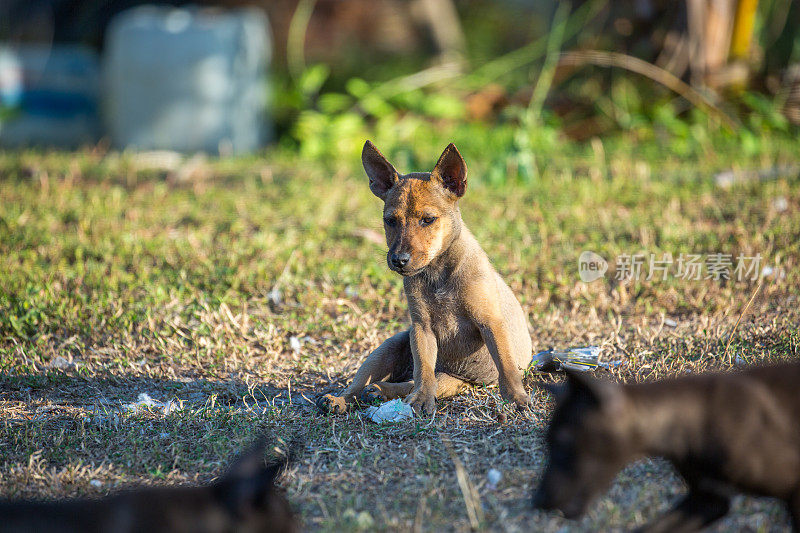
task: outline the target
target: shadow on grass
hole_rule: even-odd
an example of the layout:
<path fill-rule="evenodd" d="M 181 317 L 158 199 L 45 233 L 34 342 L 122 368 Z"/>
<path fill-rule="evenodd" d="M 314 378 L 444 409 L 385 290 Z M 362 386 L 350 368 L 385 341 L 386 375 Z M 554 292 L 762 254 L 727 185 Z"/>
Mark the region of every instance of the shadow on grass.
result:
<path fill-rule="evenodd" d="M 266 383 L 248 383 L 238 378 L 219 379 L 199 378 L 181 378 L 171 379 L 140 376 L 114 375 L 82 375 L 80 369 L 61 370 L 49 369 L 42 372 L 6 375 L 0 376 L 0 401 L 19 403 L 38 410 L 54 405 L 77 408 L 122 408 L 139 402 L 146 404 L 149 398 L 156 404 L 165 404 L 173 400 L 177 405 L 199 408 L 204 406 L 235 407 L 263 406 L 280 407 L 291 405 L 309 405 L 316 395 L 342 386 L 339 380 L 330 381 L 326 376 L 315 372 L 309 373 L 303 383 L 281 387 Z"/>

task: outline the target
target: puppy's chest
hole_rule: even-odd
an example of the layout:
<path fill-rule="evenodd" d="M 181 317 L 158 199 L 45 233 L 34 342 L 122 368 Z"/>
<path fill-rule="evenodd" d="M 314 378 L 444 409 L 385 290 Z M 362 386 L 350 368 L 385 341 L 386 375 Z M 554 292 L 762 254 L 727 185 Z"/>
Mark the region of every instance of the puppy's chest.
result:
<path fill-rule="evenodd" d="M 421 294 L 430 322 L 430 326 L 440 343 L 449 341 L 454 338 L 472 333 L 474 326 L 467 316 L 462 304 L 459 300 L 456 290 L 448 284 L 424 286 Z"/>

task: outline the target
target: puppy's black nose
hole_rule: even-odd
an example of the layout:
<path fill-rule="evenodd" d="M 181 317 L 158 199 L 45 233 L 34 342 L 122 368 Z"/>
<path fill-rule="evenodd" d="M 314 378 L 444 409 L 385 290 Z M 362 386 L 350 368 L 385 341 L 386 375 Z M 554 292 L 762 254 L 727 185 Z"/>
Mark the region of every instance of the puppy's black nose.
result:
<path fill-rule="evenodd" d="M 397 268 L 401 268 L 407 265 L 410 260 L 410 253 L 393 253 L 391 256 L 391 262 L 393 266 Z"/>

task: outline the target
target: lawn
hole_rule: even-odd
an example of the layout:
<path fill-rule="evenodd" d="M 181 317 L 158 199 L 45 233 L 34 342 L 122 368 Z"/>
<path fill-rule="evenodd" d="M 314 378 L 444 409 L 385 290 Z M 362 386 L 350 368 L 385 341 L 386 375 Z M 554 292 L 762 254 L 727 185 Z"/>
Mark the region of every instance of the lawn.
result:
<path fill-rule="evenodd" d="M 317 163 L 278 149 L 261 157 L 188 161 L 178 166 L 155 164 L 146 157 L 98 150 L 73 153 L 0 152 L 0 494 L 9 497 L 101 495 L 129 485 L 206 482 L 220 474 L 233 454 L 264 431 L 275 444 L 301 436 L 299 455 L 282 482 L 308 530 L 561 530 L 564 526 L 588 530 L 627 529 L 656 516 L 683 488 L 663 462 L 646 460 L 628 467 L 582 521 L 574 523 L 528 509 L 528 499 L 545 462 L 542 439 L 551 401 L 534 383 L 554 378 L 531 372 L 525 378 L 536 408 L 521 415 L 502 403 L 496 387 L 471 389 L 451 401 L 439 402 L 436 417 L 379 427 L 357 413 L 335 417 L 321 414 L 307 401 L 318 393 L 342 387 L 368 352 L 408 322 L 400 278 L 386 268 L 379 200 L 371 195 L 357 160 Z M 578 151 L 569 157 L 539 157 L 540 175 L 529 183 L 493 183 L 481 177 L 489 157 L 472 149 L 461 151 L 473 171 L 461 209 L 465 221 L 521 301 L 530 319 L 534 348 L 600 345 L 612 379 L 639 380 L 799 356 L 800 347 L 800 159 L 795 141 L 767 143 L 756 152 L 732 150 L 682 157 L 659 152 L 657 140 L 648 145 Z M 761 257 L 760 271 L 746 279 L 681 279 L 676 271 L 679 254 L 717 255 Z M 741 498 L 716 529 L 782 530 L 789 526 L 784 510 L 773 502 Z M 627 256 L 666 253 L 676 260 L 666 278 L 616 280 L 615 272 Z M 612 263 L 604 279 L 584 284 L 578 274 L 578 255 L 589 249 Z M 715 183 L 714 175 L 732 169 L 741 180 L 726 188 Z M 749 179 L 751 170 L 785 168 L 768 179 Z M 158 402 L 150 407 L 131 407 L 143 393 Z M 486 483 L 491 467 L 504 476 L 496 488 Z M 458 484 L 458 470 L 467 473 L 469 484 Z M 442 147 L 427 155 L 431 167 Z"/>

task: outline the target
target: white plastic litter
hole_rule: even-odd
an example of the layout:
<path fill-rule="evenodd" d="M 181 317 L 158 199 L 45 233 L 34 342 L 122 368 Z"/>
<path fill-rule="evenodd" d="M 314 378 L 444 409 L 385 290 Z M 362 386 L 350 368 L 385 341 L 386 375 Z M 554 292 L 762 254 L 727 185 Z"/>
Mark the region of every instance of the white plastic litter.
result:
<path fill-rule="evenodd" d="M 345 288 L 345 295 L 349 298 L 355 298 L 359 296 L 359 292 L 358 289 L 348 284 Z"/>
<path fill-rule="evenodd" d="M 151 398 L 148 393 L 140 393 L 138 396 L 137 401 L 129 404 L 125 404 L 125 407 L 130 410 L 137 410 L 144 407 L 155 407 L 160 405 L 160 403 Z"/>
<path fill-rule="evenodd" d="M 413 408 L 399 399 L 395 399 L 384 403 L 379 406 L 372 406 L 367 408 L 365 412 L 372 421 L 379 424 L 397 422 L 413 418 Z"/>
<path fill-rule="evenodd" d="M 66 369 L 74 366 L 74 363 L 62 356 L 58 356 L 52 360 L 49 365 L 51 368 L 60 369 Z"/>
<path fill-rule="evenodd" d="M 165 415 L 168 415 L 176 411 L 181 409 L 180 403 L 173 400 L 163 403 L 153 399 L 147 392 L 139 394 L 136 402 L 125 404 L 124 409 L 135 412 L 143 408 L 153 408 L 162 410 Z"/>
<path fill-rule="evenodd" d="M 302 346 L 300 341 L 298 337 L 294 336 L 292 336 L 291 335 L 289 344 L 291 349 L 295 354 L 299 354 L 301 352 Z"/>
<path fill-rule="evenodd" d="M 282 292 L 277 288 L 273 288 L 268 294 L 267 296 L 271 304 L 276 306 L 282 304 Z"/>
<path fill-rule="evenodd" d="M 487 473 L 487 485 L 486 485 L 489 490 L 496 490 L 503 476 L 501 471 L 492 467 Z"/>

